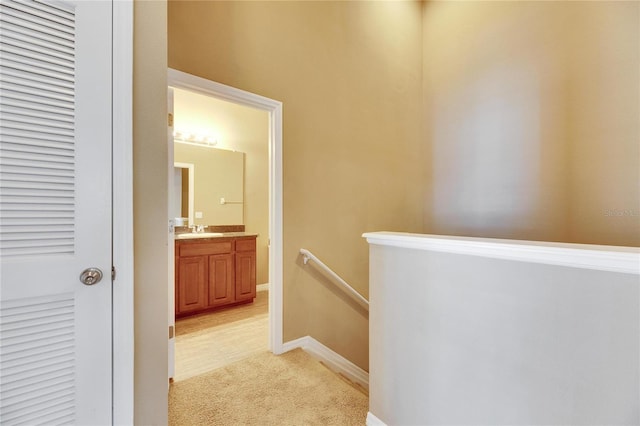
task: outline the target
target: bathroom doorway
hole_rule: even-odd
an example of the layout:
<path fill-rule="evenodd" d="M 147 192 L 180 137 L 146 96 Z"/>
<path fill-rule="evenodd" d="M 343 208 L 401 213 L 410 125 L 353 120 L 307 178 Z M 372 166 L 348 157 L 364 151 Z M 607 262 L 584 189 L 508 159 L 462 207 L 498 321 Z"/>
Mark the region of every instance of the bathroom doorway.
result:
<path fill-rule="evenodd" d="M 208 368 L 216 368 L 258 350 L 268 350 L 277 354 L 282 352 L 282 236 L 281 103 L 174 70 L 169 70 L 169 109 L 176 112 L 169 117 L 171 152 L 176 154 L 169 162 L 170 174 L 182 179 L 181 192 L 173 181 L 169 190 L 181 195 L 170 195 L 170 228 L 180 232 L 190 232 L 190 226 L 203 226 L 205 232 L 214 231 L 229 235 L 226 230 L 255 235 L 255 270 L 256 296 L 252 303 L 226 307 L 180 319 L 176 327 L 174 306 L 175 264 L 173 247 L 169 248 L 170 263 L 169 364 L 169 377 L 185 378 Z M 183 342 L 188 341 L 184 346 L 190 354 L 184 368 L 174 369 L 175 362 L 184 359 L 184 353 L 175 352 L 176 336 Z M 201 163 L 206 157 L 219 163 Z M 215 345 L 208 347 L 213 338 Z M 190 165 L 188 174 L 185 165 Z"/>

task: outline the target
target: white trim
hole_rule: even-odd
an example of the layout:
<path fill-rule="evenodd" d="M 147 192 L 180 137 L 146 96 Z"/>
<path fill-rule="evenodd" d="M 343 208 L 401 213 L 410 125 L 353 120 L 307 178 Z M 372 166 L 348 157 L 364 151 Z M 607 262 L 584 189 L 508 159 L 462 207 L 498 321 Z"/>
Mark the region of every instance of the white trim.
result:
<path fill-rule="evenodd" d="M 116 278 L 113 284 L 113 335 L 113 380 L 112 395 L 113 411 L 112 424 L 117 425 L 133 424 L 134 414 L 134 303 L 133 280 L 133 212 L 132 101 L 133 39 L 133 1 L 129 0 L 113 1 L 113 88 L 112 118 L 113 134 L 113 264 L 116 268 Z"/>
<path fill-rule="evenodd" d="M 270 290 L 269 295 L 269 348 L 275 354 L 283 353 L 283 266 L 282 238 L 283 240 L 282 208 L 282 103 L 278 101 L 218 83 L 173 69 L 168 69 L 168 84 L 173 87 L 192 91 L 242 105 L 266 111 L 269 113 L 269 235 L 270 240 L 269 273 Z"/>
<path fill-rule="evenodd" d="M 367 413 L 366 424 L 368 426 L 387 426 L 385 423 L 370 412 Z"/>
<path fill-rule="evenodd" d="M 370 244 L 422 250 L 428 250 L 461 254 L 520 261 L 615 272 L 640 275 L 640 248 L 628 247 L 545 242 L 465 237 L 402 233 L 382 232 L 373 232 L 362 234 Z"/>
<path fill-rule="evenodd" d="M 308 344 L 308 340 L 312 337 L 308 336 L 305 336 L 294 340 L 283 343 L 282 349 L 282 353 L 285 353 L 298 348 L 304 349 Z"/>
<path fill-rule="evenodd" d="M 263 283 L 265 284 L 260 284 L 256 285 L 256 291 L 259 292 L 264 291 L 268 291 L 269 289 L 269 283 Z"/>
<path fill-rule="evenodd" d="M 172 120 L 168 120 L 167 135 L 167 156 L 168 160 L 167 169 L 167 188 L 169 188 L 167 197 L 168 229 L 167 238 L 168 254 L 167 281 L 168 304 L 167 305 L 168 331 L 168 366 L 167 370 L 168 376 L 167 385 L 167 389 L 170 389 L 171 380 L 175 375 L 175 345 L 176 341 L 174 332 L 175 328 L 175 224 L 176 220 L 174 207 L 175 205 L 175 172 L 176 164 L 174 158 L 174 139 L 173 135 L 174 131 Z M 193 210 L 192 205 L 194 197 L 193 190 L 193 180 L 194 165 L 187 164 L 183 167 L 188 169 L 188 184 L 189 188 L 188 199 L 188 224 L 193 226 Z M 167 94 L 167 107 L 168 117 L 172 117 L 174 112 L 174 90 L 168 87 Z"/>
<path fill-rule="evenodd" d="M 369 386 L 369 373 L 364 370 L 310 336 L 305 336 L 295 340 L 287 342 L 283 345 L 283 352 L 287 352 L 295 349 L 300 348 L 307 352 L 315 358 L 320 360 L 329 368 L 333 371 L 343 375 L 353 382 L 368 390 Z"/>
<path fill-rule="evenodd" d="M 191 163 L 187 163 L 177 162 L 174 161 L 174 167 L 184 168 L 188 169 L 188 225 L 190 226 L 194 225 L 194 203 L 195 193 L 194 189 L 195 185 L 195 165 Z M 174 154 L 171 154 L 172 159 Z M 171 146 L 171 151 L 173 148 Z"/>

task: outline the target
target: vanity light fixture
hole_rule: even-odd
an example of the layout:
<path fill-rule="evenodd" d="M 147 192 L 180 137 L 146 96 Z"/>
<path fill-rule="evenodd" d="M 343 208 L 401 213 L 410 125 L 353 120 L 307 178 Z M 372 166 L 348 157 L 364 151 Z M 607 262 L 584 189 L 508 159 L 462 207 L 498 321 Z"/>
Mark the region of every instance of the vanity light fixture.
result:
<path fill-rule="evenodd" d="M 187 132 L 177 131 L 177 130 L 173 132 L 174 142 L 190 144 L 213 147 L 217 144 L 217 139 L 209 135 L 197 134 Z"/>

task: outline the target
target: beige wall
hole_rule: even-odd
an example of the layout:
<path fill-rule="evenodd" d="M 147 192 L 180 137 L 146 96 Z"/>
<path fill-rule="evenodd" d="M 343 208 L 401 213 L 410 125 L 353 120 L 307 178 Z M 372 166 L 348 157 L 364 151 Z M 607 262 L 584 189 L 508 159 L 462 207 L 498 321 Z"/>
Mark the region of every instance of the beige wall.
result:
<path fill-rule="evenodd" d="M 426 201 L 425 231 L 431 233 L 619 245 L 640 245 L 640 95 L 639 2 L 427 2 L 424 8 L 424 93 L 429 195 Z"/>
<path fill-rule="evenodd" d="M 362 232 L 383 229 L 422 232 L 424 186 L 421 135 L 421 5 L 416 2 L 205 2 L 169 1 L 169 67 L 282 101 L 284 113 L 284 340 L 288 341 L 309 334 L 365 369 L 368 363 L 368 317 L 350 302 L 343 300 L 332 284 L 314 274 L 312 266 L 303 267 L 298 251 L 302 247 L 310 249 L 364 295 L 368 295 L 368 247 L 361 237 Z"/>
<path fill-rule="evenodd" d="M 134 364 L 134 421 L 136 425 L 167 425 L 168 327 L 168 289 L 167 174 L 168 168 L 166 70 L 167 57 L 166 20 L 166 1 L 135 1 L 134 8 L 133 136 L 134 246 L 135 359 Z"/>
<path fill-rule="evenodd" d="M 244 180 L 244 204 L 219 206 L 229 210 L 238 210 L 244 218 L 244 223 L 247 232 L 258 233 L 257 244 L 257 284 L 269 283 L 268 241 L 269 237 L 269 152 L 268 148 L 269 134 L 268 112 L 239 105 L 179 89 L 174 89 L 175 130 L 184 130 L 211 136 L 217 139 L 216 148 L 239 151 L 245 154 Z M 201 224 L 223 224 L 221 223 L 212 223 L 205 219 Z"/>

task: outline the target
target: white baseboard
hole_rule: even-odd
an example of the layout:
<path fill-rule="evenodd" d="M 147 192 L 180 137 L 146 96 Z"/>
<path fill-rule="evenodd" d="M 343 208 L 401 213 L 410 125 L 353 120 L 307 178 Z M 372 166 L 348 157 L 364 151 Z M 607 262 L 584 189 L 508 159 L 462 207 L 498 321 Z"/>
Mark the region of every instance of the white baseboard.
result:
<path fill-rule="evenodd" d="M 256 291 L 259 292 L 264 291 L 268 291 L 269 289 L 269 283 L 263 283 L 265 284 L 260 284 L 256 285 Z"/>
<path fill-rule="evenodd" d="M 386 426 L 386 424 L 385 423 L 370 412 L 367 413 L 366 424 L 368 426 Z"/>
<path fill-rule="evenodd" d="M 353 382 L 368 390 L 369 386 L 369 374 L 367 372 L 332 350 L 310 336 L 304 336 L 304 337 L 284 343 L 282 348 L 284 353 L 297 348 L 301 348 L 317 359 L 323 362 L 329 368 L 334 371 L 343 375 Z"/>

